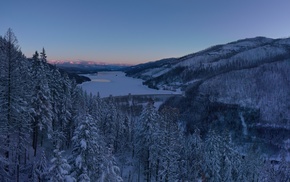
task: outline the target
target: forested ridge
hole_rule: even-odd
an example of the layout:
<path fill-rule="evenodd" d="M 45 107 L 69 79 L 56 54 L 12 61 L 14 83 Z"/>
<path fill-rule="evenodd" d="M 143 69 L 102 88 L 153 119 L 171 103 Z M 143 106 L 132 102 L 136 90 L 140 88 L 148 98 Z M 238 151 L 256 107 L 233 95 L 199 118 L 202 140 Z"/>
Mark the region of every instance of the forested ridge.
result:
<path fill-rule="evenodd" d="M 243 181 L 290 181 L 290 164 L 287 160 L 288 149 L 282 146 L 277 159 L 273 160 L 268 158 L 266 154 L 261 151 L 258 144 L 252 144 L 244 145 L 242 151 L 231 139 L 231 131 L 211 129 L 205 134 L 201 134 L 199 128 L 195 128 L 194 132 L 187 132 L 186 126 L 182 125 L 178 109 L 164 105 L 160 111 L 156 109 L 153 101 L 149 100 L 147 104 L 141 105 L 129 99 L 122 109 L 113 97 L 102 99 L 98 96 L 90 95 L 85 92 L 65 74 L 61 74 L 57 68 L 51 66 L 47 63 L 45 49 L 35 53 L 31 59 L 27 59 L 22 53 L 18 45 L 16 37 L 10 28 L 5 35 L 0 38 L 0 175 L 0 181 L 105 181 L 109 182 L 122 181 Z"/>

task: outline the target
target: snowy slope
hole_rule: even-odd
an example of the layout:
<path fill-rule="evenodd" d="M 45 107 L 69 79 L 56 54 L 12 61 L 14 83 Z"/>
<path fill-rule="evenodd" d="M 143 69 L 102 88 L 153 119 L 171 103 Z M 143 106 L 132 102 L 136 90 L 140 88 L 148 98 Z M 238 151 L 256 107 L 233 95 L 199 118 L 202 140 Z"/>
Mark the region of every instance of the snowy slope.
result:
<path fill-rule="evenodd" d="M 146 74 L 150 74 L 154 70 L 153 76 L 145 82 L 153 88 L 162 88 L 165 86 L 171 86 L 172 84 L 182 87 L 191 83 L 195 80 L 203 79 L 234 70 L 245 69 L 261 65 L 266 63 L 280 61 L 289 57 L 289 39 L 281 39 L 277 40 L 259 37 L 258 38 L 242 40 L 224 45 L 219 45 L 197 53 L 180 58 L 180 61 L 173 65 L 170 69 L 166 68 L 162 69 L 150 68 Z"/>
<path fill-rule="evenodd" d="M 236 104 L 245 107 L 255 108 L 260 110 L 260 116 L 262 121 L 270 121 L 270 123 L 283 123 L 283 120 L 290 118 L 289 102 L 290 84 L 290 59 L 280 62 L 274 62 L 262 65 L 251 69 L 239 70 L 230 72 L 216 76 L 203 82 L 199 87 L 199 92 L 210 95 L 213 102 L 218 102 L 230 104 Z M 290 130 L 290 124 L 288 127 Z"/>
<path fill-rule="evenodd" d="M 147 80 L 161 76 L 169 72 L 171 75 L 170 70 L 179 67 L 189 67 L 192 69 L 198 69 L 202 66 L 210 66 L 208 64 L 213 63 L 217 61 L 223 60 L 221 64 L 226 64 L 227 59 L 239 53 L 256 48 L 262 46 L 272 43 L 275 39 L 271 39 L 262 37 L 256 37 L 258 38 L 240 40 L 238 41 L 223 45 L 219 45 L 211 47 L 202 51 L 184 56 L 180 58 L 174 58 L 176 59 L 171 58 L 170 62 L 165 62 L 163 65 L 157 64 L 161 61 L 156 61 L 156 64 L 150 63 L 139 65 L 132 67 L 131 71 L 134 73 L 134 70 L 136 70 L 135 74 L 129 74 L 129 76 L 137 77 L 142 78 Z M 144 67 L 144 69 L 140 70 L 135 69 L 140 67 Z"/>
<path fill-rule="evenodd" d="M 290 95 L 290 38 L 284 39 L 272 39 L 261 37 L 241 40 L 223 45 L 214 46 L 202 51 L 179 58 L 171 67 L 148 68 L 146 73 L 144 70 L 141 74 L 148 75 L 153 75 L 144 82 L 152 88 L 182 89 L 187 93 L 187 97 L 194 97 L 192 94 L 197 92 L 209 95 L 213 102 L 219 102 L 229 104 L 237 104 L 243 107 L 247 107 L 260 109 L 261 120 L 270 123 L 282 123 L 290 120 L 290 109 L 289 105 Z"/>

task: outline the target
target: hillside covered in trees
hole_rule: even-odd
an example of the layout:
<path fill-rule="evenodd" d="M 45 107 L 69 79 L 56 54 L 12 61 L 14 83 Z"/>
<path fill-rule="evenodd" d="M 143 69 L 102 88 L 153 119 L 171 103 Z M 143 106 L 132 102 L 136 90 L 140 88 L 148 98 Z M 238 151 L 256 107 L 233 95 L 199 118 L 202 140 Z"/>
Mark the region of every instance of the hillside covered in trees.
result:
<path fill-rule="evenodd" d="M 290 165 L 288 157 L 289 149 L 283 145 L 276 155 L 275 159 L 269 158 L 269 153 L 262 151 L 258 143 L 250 143 L 241 145 L 232 141 L 233 131 L 220 129 L 216 127 L 209 127 L 207 132 L 203 132 L 202 128 L 196 127 L 190 131 L 184 123 L 180 110 L 171 105 L 171 107 L 164 105 L 158 109 L 154 107 L 154 101 L 150 100 L 144 105 L 129 97 L 122 103 L 118 102 L 112 97 L 102 99 L 97 96 L 87 94 L 72 80 L 65 74 L 61 74 L 58 69 L 49 65 L 46 59 L 46 53 L 44 49 L 38 54 L 37 50 L 31 59 L 27 59 L 22 53 L 18 45 L 16 37 L 10 28 L 5 35 L 0 38 L 0 155 L 0 181 L 81 181 L 102 181 L 107 182 L 130 181 L 259 181 L 289 181 Z"/>
<path fill-rule="evenodd" d="M 290 129 L 290 73 L 290 38 L 278 39 L 272 39 L 264 37 L 256 37 L 236 41 L 221 45 L 216 45 L 204 50 L 181 57 L 160 61 L 132 67 L 126 72 L 130 76 L 144 79 L 144 84 L 156 89 L 175 90 L 182 89 L 184 97 L 177 97 L 169 99 L 165 104 L 179 109 L 181 121 L 185 123 L 189 132 L 193 132 L 195 128 L 199 128 L 202 134 L 206 133 L 210 127 L 219 128 L 219 130 L 228 129 L 232 134 L 232 138 L 236 138 L 240 143 L 241 135 L 248 139 L 241 142 L 251 142 L 266 143 L 272 147 L 266 147 L 277 150 L 283 146 L 289 145 Z"/>

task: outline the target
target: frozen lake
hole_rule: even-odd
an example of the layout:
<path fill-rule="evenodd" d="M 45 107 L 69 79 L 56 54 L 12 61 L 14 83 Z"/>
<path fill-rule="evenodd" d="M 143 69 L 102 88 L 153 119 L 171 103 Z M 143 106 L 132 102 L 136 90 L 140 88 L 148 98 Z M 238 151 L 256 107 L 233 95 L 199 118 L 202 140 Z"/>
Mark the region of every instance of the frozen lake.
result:
<path fill-rule="evenodd" d="M 80 85 L 81 87 L 89 93 L 95 94 L 95 95 L 99 92 L 101 97 L 107 97 L 111 95 L 114 96 L 122 96 L 130 94 L 135 95 L 161 94 L 180 94 L 180 92 L 176 92 L 164 90 L 159 90 L 151 89 L 146 86 L 142 84 L 143 80 L 130 77 L 126 77 L 124 72 L 100 72 L 96 75 L 89 75 L 91 74 L 83 75 L 88 77 L 93 81 L 89 82 L 85 82 Z"/>

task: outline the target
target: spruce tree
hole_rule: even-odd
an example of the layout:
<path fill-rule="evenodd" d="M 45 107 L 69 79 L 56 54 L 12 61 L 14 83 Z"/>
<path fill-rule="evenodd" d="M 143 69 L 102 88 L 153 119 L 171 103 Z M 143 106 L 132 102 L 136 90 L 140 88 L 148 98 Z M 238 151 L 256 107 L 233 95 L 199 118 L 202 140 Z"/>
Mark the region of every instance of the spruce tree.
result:
<path fill-rule="evenodd" d="M 33 173 L 35 181 L 44 181 L 48 179 L 48 170 L 47 161 L 45 153 L 45 151 L 43 151 L 41 157 L 41 159 L 35 164 L 34 165 Z"/>
<path fill-rule="evenodd" d="M 103 145 L 101 136 L 99 134 L 96 123 L 90 115 L 85 115 L 82 119 L 77 122 L 79 122 L 75 130 L 74 135 L 72 139 L 73 145 L 72 158 L 71 156 L 70 162 L 72 166 L 72 175 L 77 179 L 84 178 L 84 175 L 88 177 L 91 181 L 97 180 L 100 174 L 100 166 L 102 162 L 103 150 L 104 145 Z"/>
<path fill-rule="evenodd" d="M 156 178 L 160 172 L 160 177 L 166 181 L 171 181 L 180 180 L 184 177 L 179 174 L 181 165 L 182 166 L 180 153 L 183 149 L 183 146 L 181 144 L 182 139 L 181 132 L 178 125 L 178 110 L 170 107 L 166 107 L 161 111 L 158 132 L 156 140 L 160 140 L 154 148 L 159 148 L 157 153 L 155 152 L 156 159 L 152 158 L 152 162 L 157 161 L 155 165 L 156 167 Z"/>
<path fill-rule="evenodd" d="M 210 130 L 207 137 L 205 141 L 205 146 L 204 150 L 205 154 L 205 170 L 206 176 L 210 181 L 215 182 L 221 181 L 221 152 L 219 147 L 221 143 L 221 137 L 214 132 L 216 131 Z"/>
<path fill-rule="evenodd" d="M 52 152 L 54 152 L 54 155 L 52 159 L 51 160 L 51 165 L 49 169 L 49 174 L 50 178 L 49 181 L 52 182 L 60 182 L 73 181 L 74 178 L 71 177 L 69 173 L 71 167 L 68 163 L 66 159 L 64 159 L 62 155 L 63 151 L 59 151 L 59 149 L 56 149 Z"/>
<path fill-rule="evenodd" d="M 33 109 L 31 114 L 33 119 L 32 121 L 33 137 L 33 141 L 32 145 L 34 150 L 34 155 L 35 157 L 37 153 L 37 149 L 39 145 L 39 139 L 41 144 L 44 139 L 44 137 L 50 137 L 52 133 L 52 121 L 51 123 L 52 115 L 52 108 L 50 98 L 50 89 L 48 84 L 48 80 L 45 74 L 46 70 L 45 69 L 45 63 L 41 61 L 38 57 L 38 53 L 36 52 L 33 57 L 32 70 L 32 78 L 34 83 L 33 86 L 34 86 L 33 91 L 31 98 L 30 105 L 31 105 Z"/>
<path fill-rule="evenodd" d="M 150 181 L 152 176 L 153 170 L 153 168 L 151 160 L 153 156 L 153 152 L 156 148 L 157 146 L 153 144 L 155 144 L 158 133 L 156 132 L 158 129 L 158 124 L 157 124 L 159 116 L 154 106 L 154 101 L 149 101 L 143 110 L 141 114 L 140 119 L 137 124 L 136 135 L 135 139 L 136 143 L 136 147 L 137 153 L 139 157 L 140 162 L 144 165 L 144 170 L 145 180 Z"/>

